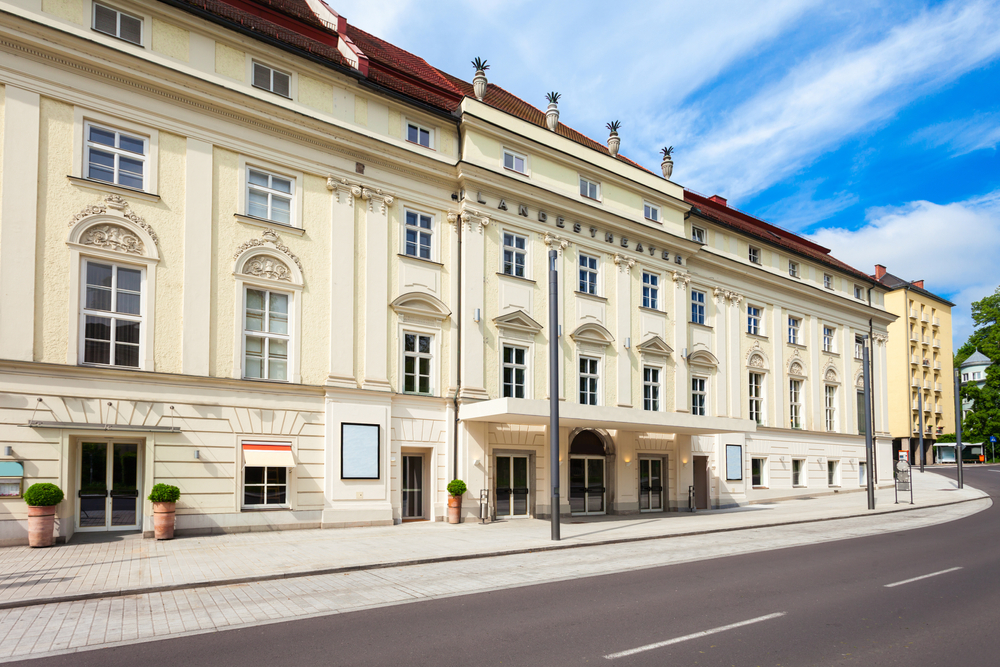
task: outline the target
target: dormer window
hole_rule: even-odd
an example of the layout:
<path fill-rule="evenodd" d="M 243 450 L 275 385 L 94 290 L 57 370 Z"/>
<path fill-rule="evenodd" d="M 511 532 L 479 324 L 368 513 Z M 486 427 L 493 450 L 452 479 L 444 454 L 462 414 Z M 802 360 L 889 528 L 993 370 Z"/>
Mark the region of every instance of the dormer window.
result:
<path fill-rule="evenodd" d="M 794 277 L 799 277 L 799 264 L 793 261 L 789 261 L 788 266 L 788 270 L 789 276 Z"/>
<path fill-rule="evenodd" d="M 432 140 L 432 130 L 414 123 L 408 123 L 407 128 L 407 141 L 417 144 L 426 148 L 431 148 Z"/>
<path fill-rule="evenodd" d="M 761 264 L 761 251 L 759 247 L 749 246 L 748 255 L 748 260 L 752 263 L 757 264 Z"/>
<path fill-rule="evenodd" d="M 131 43 L 142 46 L 142 26 L 143 22 L 141 18 L 130 15 L 100 4 L 94 3 L 93 8 L 93 29 Z"/>
<path fill-rule="evenodd" d="M 252 86 L 289 98 L 290 92 L 291 75 L 255 61 L 253 64 L 253 69 Z"/>

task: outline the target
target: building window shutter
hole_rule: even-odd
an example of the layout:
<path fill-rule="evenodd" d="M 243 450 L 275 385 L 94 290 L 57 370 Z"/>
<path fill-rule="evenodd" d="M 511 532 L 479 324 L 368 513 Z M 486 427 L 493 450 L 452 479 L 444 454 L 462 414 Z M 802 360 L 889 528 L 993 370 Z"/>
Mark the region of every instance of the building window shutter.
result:
<path fill-rule="evenodd" d="M 272 91 L 277 94 L 287 97 L 290 97 L 290 77 L 286 74 L 276 71 L 272 71 L 272 80 L 273 86 Z"/>
<path fill-rule="evenodd" d="M 117 22 L 118 12 L 101 5 L 95 5 L 94 14 L 94 29 L 110 35 L 117 36 Z"/>
<path fill-rule="evenodd" d="M 120 16 L 120 38 L 127 41 L 141 46 L 141 33 L 142 21 L 133 17 L 122 14 Z"/>

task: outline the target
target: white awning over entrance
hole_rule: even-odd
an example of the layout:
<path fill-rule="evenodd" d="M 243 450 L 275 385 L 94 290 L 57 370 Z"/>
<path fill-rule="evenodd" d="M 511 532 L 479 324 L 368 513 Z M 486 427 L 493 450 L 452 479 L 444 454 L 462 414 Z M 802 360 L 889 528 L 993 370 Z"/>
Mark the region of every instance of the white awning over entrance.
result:
<path fill-rule="evenodd" d="M 697 416 L 688 413 L 644 411 L 630 408 L 599 406 L 589 406 L 560 401 L 560 426 L 572 427 L 601 428 L 612 430 L 619 430 L 696 435 L 705 435 L 719 433 L 756 432 L 756 424 L 754 420 L 723 417 Z M 506 422 L 521 424 L 547 424 L 549 420 L 549 402 L 545 400 L 502 398 L 459 406 L 459 418 L 464 421 Z"/>
<path fill-rule="evenodd" d="M 244 465 L 255 467 L 283 467 L 288 468 L 296 466 L 291 443 L 243 441 Z"/>

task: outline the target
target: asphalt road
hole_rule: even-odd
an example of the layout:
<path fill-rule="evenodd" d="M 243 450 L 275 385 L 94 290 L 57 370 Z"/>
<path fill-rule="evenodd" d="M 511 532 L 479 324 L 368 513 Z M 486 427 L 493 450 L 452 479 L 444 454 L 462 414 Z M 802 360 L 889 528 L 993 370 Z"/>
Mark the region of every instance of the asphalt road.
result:
<path fill-rule="evenodd" d="M 25 661 L 33 667 L 53 666 L 98 667 L 150 665 L 234 667 L 328 665 L 374 666 L 509 665 L 820 665 L 983 666 L 1000 665 L 1000 652 L 992 635 L 1000 608 L 1000 504 L 964 519 L 921 529 L 541 585 L 429 601 Z M 966 468 L 965 481 L 995 498 L 1000 497 L 1000 467 Z M 607 657 L 659 644 L 654 648 L 616 657 Z"/>

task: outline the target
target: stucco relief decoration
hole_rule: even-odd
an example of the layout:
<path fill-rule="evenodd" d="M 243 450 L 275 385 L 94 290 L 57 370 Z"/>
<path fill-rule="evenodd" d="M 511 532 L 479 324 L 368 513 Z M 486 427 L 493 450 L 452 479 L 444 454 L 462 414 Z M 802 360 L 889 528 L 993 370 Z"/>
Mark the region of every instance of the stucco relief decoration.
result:
<path fill-rule="evenodd" d="M 752 354 L 749 361 L 748 366 L 752 368 L 763 369 L 765 368 L 765 364 L 763 358 L 760 354 Z"/>
<path fill-rule="evenodd" d="M 244 265 L 242 272 L 245 274 L 275 280 L 291 282 L 292 280 L 290 269 L 281 261 L 268 256 L 256 256 L 247 261 Z"/>
<path fill-rule="evenodd" d="M 761 347 L 760 342 L 755 340 L 753 345 L 747 353 L 747 366 L 751 368 L 763 369 L 767 370 L 767 364 L 766 357 Z"/>
<path fill-rule="evenodd" d="M 262 234 L 262 238 L 248 240 L 239 246 L 233 256 L 234 260 L 238 259 L 245 251 L 255 247 L 265 247 L 267 243 L 287 255 L 296 265 L 301 272 L 302 266 L 300 259 L 286 246 L 282 243 L 280 238 L 274 230 L 270 229 L 266 229 Z"/>
<path fill-rule="evenodd" d="M 735 292 L 718 287 L 713 289 L 713 294 L 717 303 L 721 305 L 728 300 L 732 306 L 737 306 L 743 300 L 743 296 Z"/>
<path fill-rule="evenodd" d="M 152 228 L 144 219 L 133 212 L 125 199 L 118 194 L 107 194 L 103 199 L 103 203 L 87 206 L 72 217 L 68 224 L 69 227 L 73 227 L 81 221 L 89 217 L 108 214 L 120 216 L 137 225 L 148 234 L 154 243 L 158 245 L 158 236 Z M 126 229 L 121 231 L 131 234 Z M 139 244 L 141 254 L 142 244 Z"/>
<path fill-rule="evenodd" d="M 483 233 L 484 228 L 491 223 L 491 219 L 487 216 L 482 214 L 479 210 L 470 208 L 463 208 L 461 212 L 461 218 L 463 227 L 471 232 L 473 224 L 477 225 L 476 229 L 479 233 Z"/>
<path fill-rule="evenodd" d="M 864 391 L 864 379 L 863 372 L 859 372 L 857 375 L 855 384 L 857 389 Z"/>
<path fill-rule="evenodd" d="M 113 225 L 96 225 L 86 230 L 80 237 L 81 244 L 119 252 L 140 255 L 144 255 L 144 247 L 140 239 L 130 231 L 124 228 Z"/>
<path fill-rule="evenodd" d="M 624 256 L 617 253 L 613 255 L 613 261 L 618 267 L 620 272 L 629 273 L 636 263 L 636 260 Z"/>
<path fill-rule="evenodd" d="M 387 208 L 393 204 L 395 198 L 392 194 L 384 192 L 379 188 L 370 189 L 362 186 L 360 195 L 362 199 L 368 200 L 369 204 L 369 211 L 373 212 L 375 201 L 379 202 L 380 213 L 384 215 L 387 213 Z"/>
<path fill-rule="evenodd" d="M 881 346 L 887 344 L 888 338 L 888 333 L 878 332 L 874 332 L 872 336 L 876 343 Z"/>
<path fill-rule="evenodd" d="M 569 244 L 569 240 L 547 233 L 545 233 L 542 237 L 543 242 L 548 248 L 557 250 L 560 257 Z"/>
<path fill-rule="evenodd" d="M 825 373 L 824 378 L 826 382 L 834 382 L 834 383 L 838 381 L 838 377 L 836 371 L 830 367 Z"/>
<path fill-rule="evenodd" d="M 793 361 L 789 367 L 789 375 L 804 376 L 805 374 L 803 366 L 797 361 Z"/>
<path fill-rule="evenodd" d="M 336 198 L 337 203 L 346 203 L 349 207 L 353 206 L 354 197 L 360 197 L 362 192 L 361 186 L 350 182 L 345 178 L 337 178 L 330 175 L 327 179 L 326 188 L 332 192 Z"/>
<path fill-rule="evenodd" d="M 687 288 L 691 281 L 691 276 L 689 273 L 678 271 L 672 271 L 672 279 L 678 289 L 687 289 Z"/>

